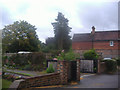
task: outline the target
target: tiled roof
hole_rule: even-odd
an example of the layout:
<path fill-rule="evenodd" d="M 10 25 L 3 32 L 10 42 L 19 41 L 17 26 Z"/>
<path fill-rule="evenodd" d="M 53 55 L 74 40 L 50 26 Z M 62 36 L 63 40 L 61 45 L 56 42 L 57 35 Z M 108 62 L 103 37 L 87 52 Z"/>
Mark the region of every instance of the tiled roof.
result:
<path fill-rule="evenodd" d="M 116 40 L 120 39 L 120 36 L 118 39 L 118 33 L 120 33 L 120 30 L 116 31 L 96 31 L 94 35 L 94 41 L 105 40 Z M 88 41 L 92 41 L 92 34 L 90 33 L 84 33 L 82 34 L 74 34 L 73 38 L 73 42 L 77 42 Z"/>
<path fill-rule="evenodd" d="M 95 35 L 94 40 L 118 40 L 118 31 L 97 31 L 99 32 L 95 32 Z"/>
<path fill-rule="evenodd" d="M 87 34 L 74 34 L 73 39 L 73 41 L 77 42 L 82 41 L 92 41 L 91 34 L 89 33 L 85 33 Z"/>

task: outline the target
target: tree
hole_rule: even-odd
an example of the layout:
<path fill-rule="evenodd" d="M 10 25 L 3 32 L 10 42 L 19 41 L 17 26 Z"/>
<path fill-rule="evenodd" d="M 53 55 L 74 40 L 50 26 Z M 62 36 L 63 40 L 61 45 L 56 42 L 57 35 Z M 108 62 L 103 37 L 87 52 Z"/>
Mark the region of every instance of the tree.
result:
<path fill-rule="evenodd" d="M 8 25 L 3 28 L 2 36 L 3 46 L 3 52 L 10 52 L 14 53 L 12 52 L 27 51 L 38 51 L 39 49 L 39 44 L 40 42 L 37 35 L 35 30 L 36 30 L 35 26 L 34 26 L 30 24 L 26 21 L 17 21 L 12 24 Z"/>
<path fill-rule="evenodd" d="M 69 49 L 71 45 L 71 38 L 70 40 L 71 37 L 69 35 L 71 27 L 68 26 L 68 19 L 64 17 L 64 15 L 63 14 L 59 12 L 57 18 L 56 20 L 55 18 L 56 22 L 52 23 L 53 27 L 54 27 L 55 41 L 56 48 L 61 50 L 62 49 L 69 50 Z"/>

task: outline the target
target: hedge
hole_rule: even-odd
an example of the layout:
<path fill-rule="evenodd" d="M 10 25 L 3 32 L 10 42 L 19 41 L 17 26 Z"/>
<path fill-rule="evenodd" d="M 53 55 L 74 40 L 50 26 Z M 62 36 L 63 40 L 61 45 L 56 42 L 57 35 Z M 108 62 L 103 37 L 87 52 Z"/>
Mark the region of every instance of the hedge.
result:
<path fill-rule="evenodd" d="M 35 70 L 40 70 L 37 68 L 41 68 L 40 69 L 45 67 L 44 62 L 46 62 L 45 55 L 44 53 L 40 52 L 34 52 L 34 53 L 20 54 L 16 54 L 12 55 L 9 59 L 8 65 L 11 66 L 12 66 L 19 69 L 19 68 L 24 67 L 23 69 L 25 69 L 32 70 L 30 69 Z"/>
<path fill-rule="evenodd" d="M 111 60 L 104 60 L 106 65 L 107 72 L 115 72 L 117 69 L 117 62 L 115 60 L 109 59 Z"/>

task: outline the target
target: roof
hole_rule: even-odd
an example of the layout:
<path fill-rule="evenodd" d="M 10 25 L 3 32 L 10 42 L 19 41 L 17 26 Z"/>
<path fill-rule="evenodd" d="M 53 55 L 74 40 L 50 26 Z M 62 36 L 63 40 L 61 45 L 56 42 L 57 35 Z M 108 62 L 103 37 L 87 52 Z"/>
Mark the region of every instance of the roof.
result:
<path fill-rule="evenodd" d="M 98 41 L 109 40 L 120 40 L 120 36 L 118 36 L 118 32 L 120 35 L 120 30 L 116 30 L 118 31 L 96 31 L 94 35 L 94 41 Z M 91 33 L 84 33 L 80 34 L 74 34 L 73 38 L 73 42 L 80 42 L 85 41 L 83 42 L 88 41 L 92 41 L 92 37 L 93 37 Z"/>
<path fill-rule="evenodd" d="M 74 34 L 73 39 L 73 41 L 77 42 L 86 41 L 92 41 L 91 34 L 90 33 L 86 33 L 84 34 Z"/>

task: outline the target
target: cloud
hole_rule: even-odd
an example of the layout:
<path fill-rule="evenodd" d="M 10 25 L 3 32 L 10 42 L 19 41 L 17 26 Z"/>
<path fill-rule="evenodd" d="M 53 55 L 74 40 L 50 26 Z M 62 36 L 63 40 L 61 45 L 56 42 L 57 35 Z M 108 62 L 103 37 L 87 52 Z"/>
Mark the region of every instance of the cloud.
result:
<path fill-rule="evenodd" d="M 84 27 L 85 28 L 87 29 L 94 25 L 94 27 L 95 25 L 97 29 L 106 30 L 112 30 L 116 29 L 116 30 L 118 29 L 117 24 L 118 16 L 117 18 L 118 13 L 117 12 L 118 9 L 117 4 L 119 3 L 115 2 L 106 2 L 102 3 L 96 3 L 98 4 L 94 3 L 90 3 L 92 4 L 87 3 L 80 7 L 79 14 L 78 12 L 81 23 Z"/>
<path fill-rule="evenodd" d="M 85 1 L 77 0 L 36 0 L 1 0 L 0 3 L 0 7 L 2 7 L 2 11 L 0 11 L 1 14 L 2 12 L 2 23 L 0 27 L 1 28 L 3 28 L 4 25 L 11 24 L 15 21 L 23 20 L 27 21 L 31 24 L 36 26 L 37 28 L 37 35 L 40 37 L 38 38 L 44 42 L 46 41 L 44 40 L 48 37 L 54 36 L 54 32 L 51 23 L 54 22 L 57 17 L 58 12 L 62 12 L 69 21 L 69 26 L 72 27 L 72 31 L 70 34 L 72 37 L 74 33 L 79 33 L 90 32 L 93 25 L 96 27 L 96 30 L 111 30 L 118 29 L 117 26 L 117 19 L 118 19 L 116 15 L 117 15 L 117 2 L 110 2 L 111 0 L 108 2 L 103 2 L 104 0 L 84 0 Z M 109 0 L 105 0 L 106 1 L 108 1 Z"/>

